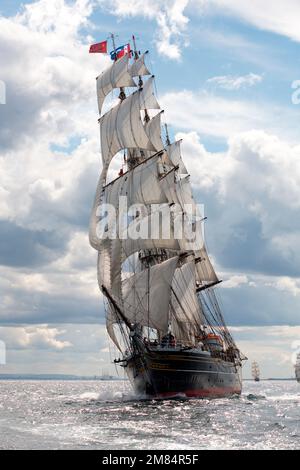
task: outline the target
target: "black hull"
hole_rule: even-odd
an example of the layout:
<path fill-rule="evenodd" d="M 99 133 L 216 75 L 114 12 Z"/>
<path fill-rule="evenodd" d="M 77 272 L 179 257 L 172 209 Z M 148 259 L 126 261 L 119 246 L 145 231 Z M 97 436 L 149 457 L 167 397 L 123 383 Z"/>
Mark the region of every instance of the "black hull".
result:
<path fill-rule="evenodd" d="M 147 353 L 142 357 L 133 357 L 128 359 L 126 370 L 129 378 L 134 389 L 137 394 L 144 395 L 153 398 L 169 398 L 181 396 L 192 398 L 207 398 L 226 397 L 241 393 L 242 386 L 241 375 L 241 366 L 234 364 L 233 362 L 225 361 L 219 358 L 213 357 L 206 353 L 191 351 L 161 350 Z"/>

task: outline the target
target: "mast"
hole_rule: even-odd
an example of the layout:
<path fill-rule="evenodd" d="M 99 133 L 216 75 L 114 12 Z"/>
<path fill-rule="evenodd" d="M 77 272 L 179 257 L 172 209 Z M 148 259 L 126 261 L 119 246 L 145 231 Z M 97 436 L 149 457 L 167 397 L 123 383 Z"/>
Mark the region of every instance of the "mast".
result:
<path fill-rule="evenodd" d="M 117 58 L 116 49 L 115 40 L 115 36 L 112 32 L 110 35 L 110 37 L 112 41 L 114 53 L 114 60 L 116 63 Z"/>
<path fill-rule="evenodd" d="M 135 35 L 132 35 L 132 38 L 134 46 L 134 59 L 137 60 L 138 60 L 139 56 L 137 49 L 136 42 L 136 40 Z"/>
<path fill-rule="evenodd" d="M 132 35 L 132 37 L 134 48 L 134 59 L 136 62 L 139 58 L 139 55 L 136 44 L 136 40 L 135 35 Z M 140 90 L 143 86 L 143 81 L 141 75 L 139 75 L 139 79 L 138 83 Z"/>
<path fill-rule="evenodd" d="M 114 53 L 114 61 L 115 63 L 118 59 L 117 58 L 116 47 L 115 40 L 115 36 L 112 32 L 110 36 L 112 41 Z M 121 101 L 122 101 L 126 99 L 126 95 L 124 89 L 124 87 L 120 87 L 120 93 L 118 97 Z"/>
<path fill-rule="evenodd" d="M 168 126 L 166 122 L 164 125 L 165 126 L 166 136 L 166 142 L 169 147 L 171 144 L 171 142 L 169 137 Z"/>

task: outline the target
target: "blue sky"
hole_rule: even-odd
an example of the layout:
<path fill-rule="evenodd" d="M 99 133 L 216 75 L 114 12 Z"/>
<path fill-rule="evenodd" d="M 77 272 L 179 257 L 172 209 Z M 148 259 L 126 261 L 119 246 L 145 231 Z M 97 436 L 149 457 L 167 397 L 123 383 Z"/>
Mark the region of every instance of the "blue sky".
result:
<path fill-rule="evenodd" d="M 249 358 L 260 362 L 265 376 L 293 375 L 291 357 L 300 339 L 300 257 L 299 252 L 300 216 L 300 106 L 292 103 L 292 83 L 300 78 L 300 36 L 298 24 L 300 5 L 294 0 L 265 2 L 263 12 L 259 0 L 253 0 L 250 5 L 238 0 L 126 0 L 69 0 L 23 2 L 3 0 L 0 7 L 0 80 L 6 84 L 6 105 L 0 105 L 0 285 L 2 303 L 0 310 L 0 339 L 7 341 L 8 361 L 2 372 L 62 372 L 96 374 L 102 368 L 111 369 L 109 347 L 103 325 L 104 319 L 103 307 L 96 280 L 96 253 L 89 247 L 87 237 L 89 215 L 100 169 L 99 138 L 94 78 L 109 64 L 109 57 L 88 53 L 89 44 L 106 39 L 111 31 L 119 35 L 118 43 L 127 43 L 133 33 L 137 36 L 139 49 L 150 49 L 149 67 L 155 75 L 159 101 L 164 109 L 171 135 L 183 138 L 183 155 L 190 173 L 197 200 L 205 205 L 207 242 L 215 265 L 225 283 L 219 290 L 226 319 L 240 347 Z M 245 375 L 249 375 L 249 363 L 245 368 Z"/>

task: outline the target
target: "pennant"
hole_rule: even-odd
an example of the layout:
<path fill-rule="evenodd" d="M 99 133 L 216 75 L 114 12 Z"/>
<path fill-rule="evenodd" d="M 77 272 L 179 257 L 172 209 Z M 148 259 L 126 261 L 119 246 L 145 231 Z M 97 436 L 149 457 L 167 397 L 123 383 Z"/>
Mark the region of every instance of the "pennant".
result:
<path fill-rule="evenodd" d="M 90 46 L 89 53 L 107 53 L 107 41 L 102 41 L 104 42 L 97 43 Z"/>

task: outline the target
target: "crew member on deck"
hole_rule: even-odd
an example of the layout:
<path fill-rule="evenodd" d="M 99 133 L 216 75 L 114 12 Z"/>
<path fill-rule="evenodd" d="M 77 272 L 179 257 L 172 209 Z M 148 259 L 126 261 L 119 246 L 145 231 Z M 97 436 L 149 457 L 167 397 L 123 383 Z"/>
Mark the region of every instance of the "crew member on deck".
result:
<path fill-rule="evenodd" d="M 176 343 L 174 335 L 171 332 L 163 336 L 161 343 L 161 347 L 169 347 L 174 348 L 176 345 Z"/>

